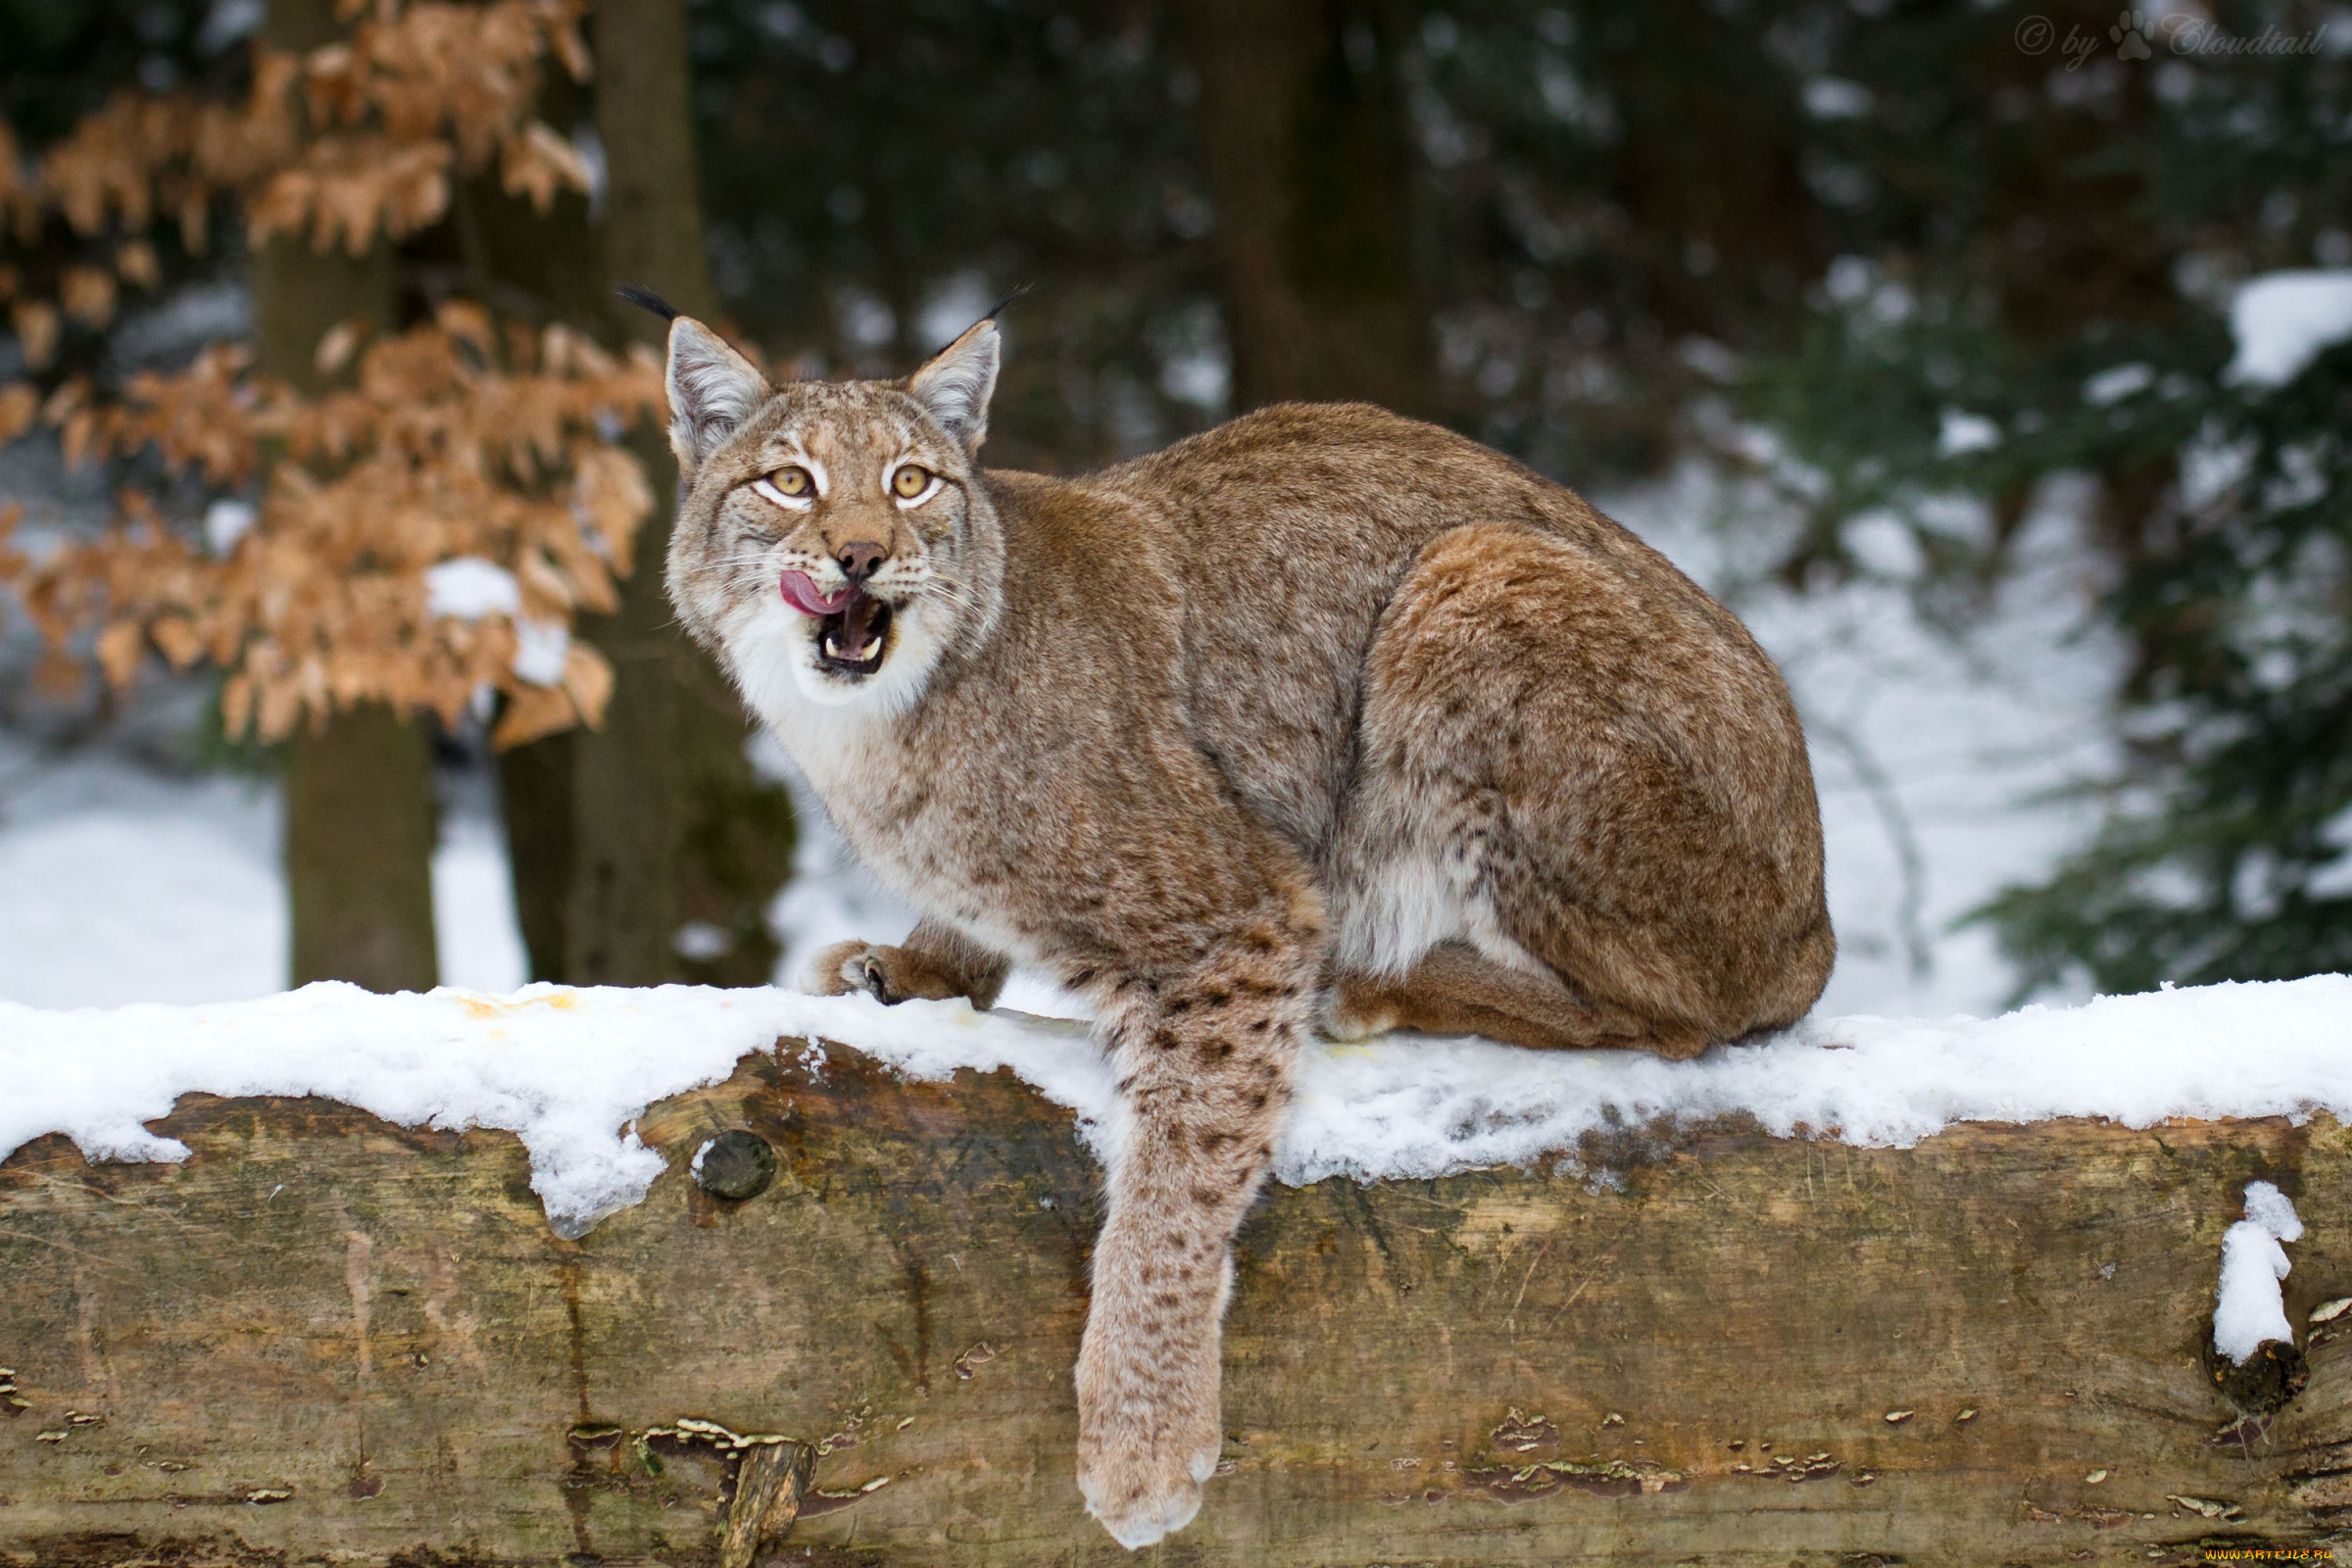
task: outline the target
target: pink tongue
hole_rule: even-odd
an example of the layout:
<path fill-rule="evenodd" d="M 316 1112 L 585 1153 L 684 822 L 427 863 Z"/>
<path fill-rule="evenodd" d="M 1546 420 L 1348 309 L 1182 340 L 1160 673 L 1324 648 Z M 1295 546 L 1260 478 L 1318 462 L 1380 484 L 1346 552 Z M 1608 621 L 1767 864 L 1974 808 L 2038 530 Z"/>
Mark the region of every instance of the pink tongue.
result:
<path fill-rule="evenodd" d="M 793 571 L 782 574 L 779 585 L 782 597 L 799 612 L 813 616 L 823 616 L 839 612 L 853 591 L 847 587 L 830 597 L 820 594 L 811 578 L 807 573 Z"/>

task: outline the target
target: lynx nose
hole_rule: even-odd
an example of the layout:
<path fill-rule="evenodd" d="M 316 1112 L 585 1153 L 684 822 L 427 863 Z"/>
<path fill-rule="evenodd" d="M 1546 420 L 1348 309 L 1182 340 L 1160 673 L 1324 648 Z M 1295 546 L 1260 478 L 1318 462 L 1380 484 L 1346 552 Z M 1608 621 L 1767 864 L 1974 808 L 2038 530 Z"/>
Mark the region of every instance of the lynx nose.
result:
<path fill-rule="evenodd" d="M 841 546 L 835 558 L 845 575 L 854 583 L 861 583 L 876 571 L 888 554 L 886 546 L 870 542 L 856 542 Z"/>

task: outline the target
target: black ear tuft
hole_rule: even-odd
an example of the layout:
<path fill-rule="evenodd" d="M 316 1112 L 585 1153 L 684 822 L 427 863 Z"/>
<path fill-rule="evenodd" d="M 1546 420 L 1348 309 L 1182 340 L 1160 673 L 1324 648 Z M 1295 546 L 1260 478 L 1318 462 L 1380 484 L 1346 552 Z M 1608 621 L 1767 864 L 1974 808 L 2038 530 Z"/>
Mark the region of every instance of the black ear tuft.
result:
<path fill-rule="evenodd" d="M 659 296 L 649 290 L 633 285 L 622 285 L 616 291 L 617 295 L 625 301 L 653 313 L 665 321 L 675 320 L 681 313 Z"/>
<path fill-rule="evenodd" d="M 1012 305 L 1023 298 L 1032 291 L 1034 283 L 1025 282 L 1018 285 L 1006 296 L 988 312 L 984 319 L 994 319 L 1000 318 Z"/>
<path fill-rule="evenodd" d="M 1035 285 L 1025 282 L 1012 289 L 1010 293 L 975 320 L 975 326 L 983 322 L 994 321 L 1001 318 L 1008 308 L 1031 292 Z M 939 352 L 944 353 L 946 345 Z M 964 334 L 958 334 L 958 340 Z"/>

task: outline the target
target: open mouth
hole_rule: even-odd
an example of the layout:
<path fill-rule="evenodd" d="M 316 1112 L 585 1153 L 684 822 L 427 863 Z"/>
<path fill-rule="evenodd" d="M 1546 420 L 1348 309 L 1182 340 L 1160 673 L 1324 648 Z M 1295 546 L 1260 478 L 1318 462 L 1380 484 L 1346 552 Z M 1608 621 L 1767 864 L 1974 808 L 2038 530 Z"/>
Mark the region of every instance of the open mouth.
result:
<path fill-rule="evenodd" d="M 817 650 L 819 666 L 833 673 L 863 676 L 877 673 L 883 662 L 892 612 L 889 605 L 858 589 L 852 588 L 837 611 L 817 617 Z"/>
<path fill-rule="evenodd" d="M 864 677 L 878 671 L 883 662 L 892 615 L 891 607 L 854 583 L 829 594 L 819 591 L 807 573 L 786 572 L 779 581 L 779 591 L 787 603 L 816 623 L 816 647 L 818 667 L 833 673 Z"/>

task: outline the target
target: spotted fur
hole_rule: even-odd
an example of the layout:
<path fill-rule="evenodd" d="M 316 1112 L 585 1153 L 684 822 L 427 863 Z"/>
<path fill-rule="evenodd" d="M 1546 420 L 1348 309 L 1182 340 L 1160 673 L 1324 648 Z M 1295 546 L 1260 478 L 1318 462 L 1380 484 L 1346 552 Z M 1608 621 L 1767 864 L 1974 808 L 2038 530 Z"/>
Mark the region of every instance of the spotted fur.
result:
<path fill-rule="evenodd" d="M 675 439 L 690 487 L 671 545 L 668 586 L 685 625 L 717 653 L 862 858 L 923 914 L 905 946 L 830 948 L 811 978 L 819 990 L 993 1001 L 1010 962 L 1042 965 L 1093 1000 L 1131 1117 L 1094 1264 L 1092 1306 L 1077 1372 L 1081 1487 L 1091 1511 L 1131 1547 L 1189 1522 L 1220 1449 L 1219 1343 L 1233 1234 L 1272 1161 L 1300 1042 L 1317 1024 L 1352 1036 L 1396 1027 L 1477 1031 L 1534 1046 L 1624 1046 L 1678 1055 L 1801 1016 L 1827 981 L 1835 947 L 1824 906 L 1819 819 L 1802 735 L 1783 681 L 1738 621 L 1656 554 L 1568 491 L 1455 434 L 1362 406 L 1273 407 L 1105 472 L 1065 480 L 978 466 L 998 339 L 985 321 L 906 381 L 769 385 L 707 328 L 680 318 L 670 337 Z M 832 594 L 881 545 L 869 590 L 891 610 L 880 669 L 846 675 L 817 657 L 821 624 L 778 594 L 788 571 Z M 823 497 L 788 513 L 754 488 L 788 464 L 823 474 Z M 886 475 L 912 460 L 943 481 L 922 506 L 896 505 Z"/>

